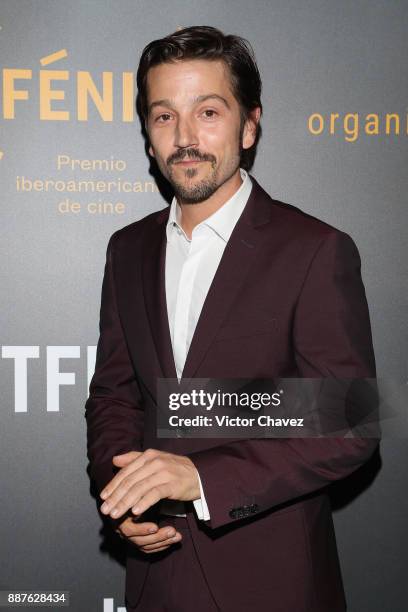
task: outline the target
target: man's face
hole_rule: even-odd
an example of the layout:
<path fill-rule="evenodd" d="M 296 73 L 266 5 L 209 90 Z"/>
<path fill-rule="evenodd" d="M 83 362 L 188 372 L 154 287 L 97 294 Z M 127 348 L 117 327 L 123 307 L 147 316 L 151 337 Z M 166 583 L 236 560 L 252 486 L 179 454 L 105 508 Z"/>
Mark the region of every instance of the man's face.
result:
<path fill-rule="evenodd" d="M 242 125 L 240 107 L 231 90 L 229 69 L 223 61 L 193 60 L 184 60 L 175 62 L 161 64 L 150 69 L 147 75 L 147 100 L 148 114 L 146 126 L 150 143 L 149 152 L 155 158 L 162 173 L 172 185 L 176 195 L 185 203 L 197 203 L 206 200 L 222 185 L 236 173 L 239 167 L 241 147 L 248 148 L 254 143 L 254 126 L 249 121 Z"/>

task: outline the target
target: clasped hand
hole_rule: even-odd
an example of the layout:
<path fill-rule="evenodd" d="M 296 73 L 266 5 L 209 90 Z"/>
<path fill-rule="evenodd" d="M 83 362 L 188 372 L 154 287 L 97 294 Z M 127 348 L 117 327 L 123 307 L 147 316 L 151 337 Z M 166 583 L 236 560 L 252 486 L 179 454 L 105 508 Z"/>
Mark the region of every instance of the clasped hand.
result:
<path fill-rule="evenodd" d="M 188 457 L 165 452 L 154 449 L 148 449 L 143 452 L 132 451 L 124 454 L 114 456 L 112 460 L 115 465 L 122 468 L 105 487 L 100 495 L 104 502 L 101 507 L 101 512 L 116 519 L 120 517 L 131 508 L 133 514 L 140 515 L 157 502 L 164 498 L 173 500 L 192 501 L 200 498 L 200 493 L 198 473 L 193 463 Z"/>

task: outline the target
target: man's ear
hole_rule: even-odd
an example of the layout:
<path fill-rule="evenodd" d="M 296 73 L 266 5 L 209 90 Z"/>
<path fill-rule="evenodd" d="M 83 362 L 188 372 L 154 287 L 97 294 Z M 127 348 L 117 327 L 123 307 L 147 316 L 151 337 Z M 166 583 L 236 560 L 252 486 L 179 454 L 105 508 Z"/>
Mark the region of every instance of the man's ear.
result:
<path fill-rule="evenodd" d="M 257 107 L 250 111 L 247 118 L 245 122 L 243 133 L 242 144 L 243 149 L 249 149 L 255 142 L 257 130 L 257 126 L 259 122 L 261 114 L 261 107 Z"/>
<path fill-rule="evenodd" d="M 153 149 L 151 145 L 149 145 L 149 149 L 148 150 L 149 154 L 151 157 L 155 157 Z"/>

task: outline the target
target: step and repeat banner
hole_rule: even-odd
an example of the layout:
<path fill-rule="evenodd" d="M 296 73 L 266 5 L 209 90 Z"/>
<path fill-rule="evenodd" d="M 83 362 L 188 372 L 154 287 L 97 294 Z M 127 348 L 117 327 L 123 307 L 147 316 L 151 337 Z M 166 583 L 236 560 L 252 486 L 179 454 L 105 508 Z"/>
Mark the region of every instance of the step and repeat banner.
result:
<path fill-rule="evenodd" d="M 252 174 L 273 197 L 288 202 L 350 234 L 359 248 L 370 313 L 379 376 L 407 382 L 408 179 L 407 164 L 408 120 L 408 4 L 400 1 L 256 0 L 185 1 L 105 0 L 0 0 L 0 49 L 1 319 L 0 387 L 1 391 L 1 454 L 0 589 L 68 590 L 74 612 L 124 612 L 124 543 L 101 521 L 87 475 L 85 405 L 95 361 L 102 277 L 108 239 L 115 230 L 167 205 L 151 173 L 134 101 L 136 93 L 135 74 L 142 49 L 148 42 L 188 25 L 208 25 L 246 37 L 254 47 L 263 81 L 263 133 Z M 408 604 L 405 573 L 408 557 L 407 439 L 383 439 L 380 452 L 356 475 L 332 487 L 335 526 L 349 612 L 405 611 Z"/>

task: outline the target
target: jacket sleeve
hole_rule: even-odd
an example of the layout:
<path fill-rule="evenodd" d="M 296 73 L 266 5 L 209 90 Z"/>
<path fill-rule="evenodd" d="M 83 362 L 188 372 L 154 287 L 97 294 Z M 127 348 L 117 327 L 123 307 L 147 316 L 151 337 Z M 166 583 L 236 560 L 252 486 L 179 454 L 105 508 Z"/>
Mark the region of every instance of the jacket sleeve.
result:
<path fill-rule="evenodd" d="M 113 259 L 115 234 L 113 234 L 108 243 L 102 289 L 99 328 L 100 332 L 96 355 L 95 371 L 89 387 L 89 396 L 85 405 L 85 415 L 87 426 L 87 452 L 90 475 L 95 482 L 98 495 L 104 487 L 114 476 L 118 469 L 112 463 L 112 456 L 134 450 L 143 450 L 141 445 L 143 430 L 143 411 L 141 394 L 129 354 L 118 311 L 115 289 Z"/>
<path fill-rule="evenodd" d="M 189 454 L 200 474 L 211 517 L 208 526 L 215 528 L 252 514 L 269 509 L 317 490 L 348 475 L 368 460 L 378 445 L 378 438 L 321 437 L 317 438 L 292 438 L 250 439 L 228 443 L 220 446 Z M 314 378 L 375 378 L 375 364 L 367 303 L 360 272 L 361 262 L 356 246 L 348 235 L 334 230 L 321 241 L 311 261 L 297 301 L 293 329 L 293 344 L 299 377 Z"/>

